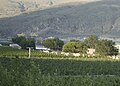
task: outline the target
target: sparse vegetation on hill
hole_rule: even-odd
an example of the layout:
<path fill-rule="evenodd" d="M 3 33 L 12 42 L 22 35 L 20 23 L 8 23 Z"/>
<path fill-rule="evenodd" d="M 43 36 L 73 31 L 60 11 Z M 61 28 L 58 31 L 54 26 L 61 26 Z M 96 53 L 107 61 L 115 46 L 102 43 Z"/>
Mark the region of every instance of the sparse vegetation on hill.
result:
<path fill-rule="evenodd" d="M 21 13 L 25 13 L 35 11 L 44 9 L 60 5 L 68 3 L 76 2 L 80 3 L 78 2 L 83 3 L 84 2 L 85 3 L 94 1 L 96 0 L 56 0 L 58 1 L 54 0 L 1 0 L 0 3 L 0 9 L 1 7 L 0 12 L 0 18 L 4 17 L 8 17 L 23 14 Z"/>
<path fill-rule="evenodd" d="M 47 37 L 52 36 L 62 38 L 66 38 L 75 37 L 73 38 L 80 37 L 85 37 L 90 35 L 95 34 L 99 36 L 110 37 L 119 37 L 120 35 L 119 25 L 120 17 L 120 1 L 118 0 L 103 0 L 101 1 L 93 2 L 84 4 L 84 5 L 79 4 L 71 5 L 67 5 L 60 7 L 46 9 L 35 12 L 32 12 L 28 14 L 27 13 L 19 16 L 8 18 L 0 19 L 0 36 L 8 37 L 10 36 L 14 36 L 17 34 L 23 33 L 26 34 L 36 33 L 41 37 Z"/>

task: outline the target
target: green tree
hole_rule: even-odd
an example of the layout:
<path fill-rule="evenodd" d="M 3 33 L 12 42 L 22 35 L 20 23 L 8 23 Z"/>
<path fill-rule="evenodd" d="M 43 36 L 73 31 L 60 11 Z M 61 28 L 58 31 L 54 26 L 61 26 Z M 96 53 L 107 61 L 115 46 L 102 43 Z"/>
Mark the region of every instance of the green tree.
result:
<path fill-rule="evenodd" d="M 71 41 L 67 43 L 63 46 L 63 51 L 66 52 L 79 53 L 85 53 L 86 49 L 83 43 L 79 42 L 71 42 Z"/>
<path fill-rule="evenodd" d="M 110 40 L 99 40 L 96 45 L 97 45 L 96 48 L 96 53 L 100 54 L 101 55 L 109 55 L 110 56 L 119 54 L 118 53 L 118 49 L 114 47 L 115 44 L 116 43 Z"/>
<path fill-rule="evenodd" d="M 108 56 L 117 55 L 118 54 L 118 50 L 114 47 L 115 44 L 116 43 L 110 40 L 98 40 L 98 37 L 95 35 L 91 35 L 89 38 L 85 39 L 84 43 L 87 48 L 94 48 L 95 49 L 97 54 L 104 55 L 110 55 Z"/>
<path fill-rule="evenodd" d="M 64 44 L 64 42 L 58 38 L 49 38 L 45 40 L 41 43 L 46 47 L 54 50 L 61 50 Z"/>
<path fill-rule="evenodd" d="M 79 40 L 73 39 L 71 40 L 69 41 L 71 42 L 81 42 Z"/>
<path fill-rule="evenodd" d="M 89 38 L 85 39 L 84 43 L 86 46 L 86 47 L 90 48 L 94 48 L 94 50 L 98 41 L 98 37 L 95 35 L 91 35 Z"/>
<path fill-rule="evenodd" d="M 19 36 L 21 37 L 17 36 L 13 38 L 12 37 L 12 42 L 15 43 L 19 44 L 20 42 L 24 40 L 25 42 L 26 40 L 27 39 L 23 36 Z"/>
<path fill-rule="evenodd" d="M 19 44 L 22 48 L 22 49 L 26 49 L 27 47 L 31 47 L 35 48 L 35 40 L 32 38 L 26 38 L 23 36 L 17 37 L 19 36 L 12 38 L 13 43 Z"/>

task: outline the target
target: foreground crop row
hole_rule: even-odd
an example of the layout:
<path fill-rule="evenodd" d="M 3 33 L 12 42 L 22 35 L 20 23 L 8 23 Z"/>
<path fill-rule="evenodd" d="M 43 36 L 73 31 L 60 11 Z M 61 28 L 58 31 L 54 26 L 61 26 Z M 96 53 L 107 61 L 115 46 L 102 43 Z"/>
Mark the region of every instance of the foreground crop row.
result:
<path fill-rule="evenodd" d="M 95 61 L 89 60 L 91 61 L 81 60 L 69 60 L 45 59 L 29 59 L 11 58 L 0 58 L 0 86 L 119 86 L 120 84 L 120 66 L 119 68 L 120 62 L 118 61 Z"/>

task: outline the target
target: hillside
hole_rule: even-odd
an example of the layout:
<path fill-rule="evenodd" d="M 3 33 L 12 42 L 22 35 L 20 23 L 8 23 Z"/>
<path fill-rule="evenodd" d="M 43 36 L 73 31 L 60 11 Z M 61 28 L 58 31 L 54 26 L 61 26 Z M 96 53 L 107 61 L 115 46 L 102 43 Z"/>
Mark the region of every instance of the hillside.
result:
<path fill-rule="evenodd" d="M 64 5 L 56 7 L 51 7 L 43 10 L 32 12 L 26 13 L 13 17 L 8 18 L 4 18 L 0 19 L 0 36 L 2 37 L 6 37 L 13 36 L 17 34 L 24 33 L 26 34 L 35 33 L 42 37 L 54 36 L 62 38 L 79 37 L 84 37 L 89 35 L 94 34 L 101 36 L 110 37 L 119 37 L 120 35 L 120 23 L 119 25 L 120 17 L 120 1 L 118 0 L 104 0 L 102 1 L 97 1 L 89 3 L 79 4 L 72 3 L 71 5 L 69 4 Z"/>
<path fill-rule="evenodd" d="M 83 3 L 94 1 L 95 0 L 0 0 L 0 18 L 4 17 L 8 17 L 17 15 L 28 12 L 40 10 L 48 8 L 55 6 L 57 6 L 63 4 L 74 2 L 78 2 Z"/>

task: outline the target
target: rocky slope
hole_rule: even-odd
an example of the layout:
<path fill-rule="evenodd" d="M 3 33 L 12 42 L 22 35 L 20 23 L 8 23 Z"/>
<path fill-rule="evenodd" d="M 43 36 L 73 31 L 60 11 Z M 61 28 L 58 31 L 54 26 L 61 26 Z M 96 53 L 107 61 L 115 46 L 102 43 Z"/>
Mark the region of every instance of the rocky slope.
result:
<path fill-rule="evenodd" d="M 33 11 L 40 10 L 48 8 L 55 6 L 57 6 L 63 4 L 74 2 L 79 2 L 83 3 L 95 1 L 93 0 L 0 0 L 0 18 L 4 17 L 8 17 L 18 15 L 24 13 Z"/>
<path fill-rule="evenodd" d="M 95 34 L 100 36 L 109 37 L 118 37 L 120 36 L 119 32 L 120 34 L 120 1 L 118 0 L 104 0 L 100 1 L 96 1 L 88 3 L 81 4 L 75 3 L 63 5 L 64 6 L 53 7 L 46 9 L 34 12 L 27 13 L 21 14 L 21 15 L 9 18 L 6 18 L 0 19 L 0 36 L 3 37 L 14 36 L 14 35 L 23 33 L 28 35 L 32 33 L 35 34 L 33 33 L 37 34 L 42 37 L 54 36 L 62 38 L 75 37 L 73 38 L 79 37 L 83 37 L 88 36 L 92 34 Z"/>

